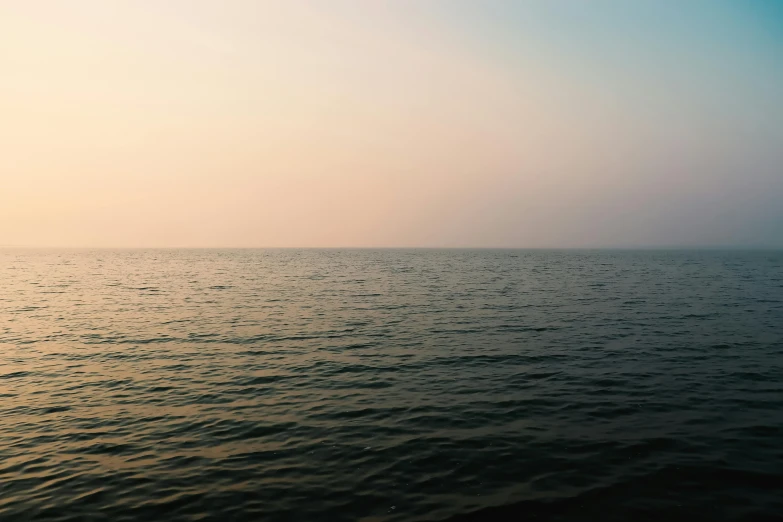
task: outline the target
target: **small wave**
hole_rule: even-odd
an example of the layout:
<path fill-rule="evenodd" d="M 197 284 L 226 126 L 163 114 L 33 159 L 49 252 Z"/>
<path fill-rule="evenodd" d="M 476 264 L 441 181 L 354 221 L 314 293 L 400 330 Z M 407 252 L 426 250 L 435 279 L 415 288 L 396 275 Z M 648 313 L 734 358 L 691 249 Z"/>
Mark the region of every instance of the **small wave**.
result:
<path fill-rule="evenodd" d="M 27 377 L 33 375 L 32 372 L 26 371 L 16 371 L 18 372 L 14 372 L 6 374 L 0 374 L 0 379 L 15 379 Z"/>

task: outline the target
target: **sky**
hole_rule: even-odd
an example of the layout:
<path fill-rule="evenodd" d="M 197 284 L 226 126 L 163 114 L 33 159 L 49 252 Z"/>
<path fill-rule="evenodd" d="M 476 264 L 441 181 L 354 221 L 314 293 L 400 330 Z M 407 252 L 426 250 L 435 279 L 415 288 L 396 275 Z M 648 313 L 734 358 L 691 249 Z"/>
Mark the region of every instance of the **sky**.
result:
<path fill-rule="evenodd" d="M 783 247 L 783 2 L 762 0 L 393 0 L 0 0 L 0 245 L 55 247 L 502 247 L 543 248 L 693 246 Z"/>

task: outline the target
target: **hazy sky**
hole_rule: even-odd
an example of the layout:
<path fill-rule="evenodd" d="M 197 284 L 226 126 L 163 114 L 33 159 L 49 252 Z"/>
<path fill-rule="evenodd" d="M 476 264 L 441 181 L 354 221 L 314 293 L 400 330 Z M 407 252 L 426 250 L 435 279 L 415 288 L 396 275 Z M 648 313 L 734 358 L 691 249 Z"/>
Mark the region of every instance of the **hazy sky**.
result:
<path fill-rule="evenodd" d="M 47 246 L 449 246 L 552 247 L 665 245 L 726 245 L 783 246 L 783 2 L 755 0 L 516 0 L 352 0 L 0 0 L 0 245 Z"/>

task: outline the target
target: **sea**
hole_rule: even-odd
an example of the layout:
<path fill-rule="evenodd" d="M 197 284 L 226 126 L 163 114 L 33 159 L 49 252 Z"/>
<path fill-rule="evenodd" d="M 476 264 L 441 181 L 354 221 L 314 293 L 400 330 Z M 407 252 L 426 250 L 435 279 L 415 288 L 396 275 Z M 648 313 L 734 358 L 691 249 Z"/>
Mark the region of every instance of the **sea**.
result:
<path fill-rule="evenodd" d="M 389 522 L 396 521 L 741 521 L 783 520 L 783 251 L 382 249 L 112 250 L 32 250 L 0 249 L 0 521 L 281 521 Z"/>

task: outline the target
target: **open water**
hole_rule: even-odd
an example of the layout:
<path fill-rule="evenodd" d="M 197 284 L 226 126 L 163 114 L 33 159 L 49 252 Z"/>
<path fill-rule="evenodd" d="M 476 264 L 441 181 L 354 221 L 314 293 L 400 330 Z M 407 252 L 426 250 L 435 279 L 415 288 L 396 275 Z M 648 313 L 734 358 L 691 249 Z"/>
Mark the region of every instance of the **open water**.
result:
<path fill-rule="evenodd" d="M 783 520 L 783 252 L 440 250 L 6 250 L 0 251 L 0 521 L 206 521 Z"/>

